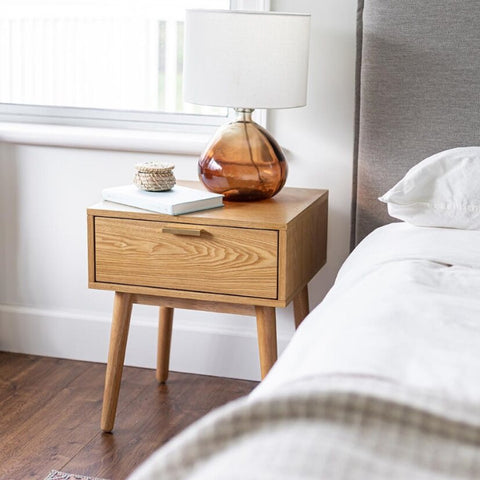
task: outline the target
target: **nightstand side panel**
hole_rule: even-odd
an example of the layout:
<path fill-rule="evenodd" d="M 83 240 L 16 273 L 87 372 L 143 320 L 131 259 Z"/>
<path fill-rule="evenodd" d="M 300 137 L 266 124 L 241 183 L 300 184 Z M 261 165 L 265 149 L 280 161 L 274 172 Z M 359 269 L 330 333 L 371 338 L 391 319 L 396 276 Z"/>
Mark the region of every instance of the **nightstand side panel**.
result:
<path fill-rule="evenodd" d="M 281 237 L 279 258 L 285 258 L 285 264 L 281 266 L 280 271 L 279 288 L 280 292 L 279 299 L 285 299 L 286 303 L 290 302 L 295 295 L 307 284 L 326 262 L 328 211 L 328 194 L 324 193 L 321 197 L 299 215 L 289 224 L 287 229 Z"/>
<path fill-rule="evenodd" d="M 88 253 L 88 276 L 89 286 L 95 282 L 95 243 L 94 220 L 94 216 L 89 214 L 87 217 L 87 231 Z"/>

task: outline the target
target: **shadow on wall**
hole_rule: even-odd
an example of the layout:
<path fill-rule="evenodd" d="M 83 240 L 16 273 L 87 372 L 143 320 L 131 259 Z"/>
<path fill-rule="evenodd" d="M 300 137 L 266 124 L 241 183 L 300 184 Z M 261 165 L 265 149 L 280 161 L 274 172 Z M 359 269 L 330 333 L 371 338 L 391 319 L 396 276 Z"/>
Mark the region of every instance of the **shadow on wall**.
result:
<path fill-rule="evenodd" d="M 20 229 L 20 218 L 19 211 L 20 195 L 18 166 L 16 161 L 16 144 L 0 143 L 0 308 L 19 300 L 17 294 L 17 286 L 20 282 L 20 270 L 19 259 L 23 256 Z M 22 332 L 20 327 L 14 323 L 9 327 L 8 332 L 2 331 L 5 327 L 4 322 L 4 310 L 3 307 L 0 311 L 0 350 L 9 350 L 8 345 L 13 338 L 17 344 L 22 344 Z"/>
<path fill-rule="evenodd" d="M 15 160 L 15 153 L 16 145 L 10 144 L 0 143 L 0 233 L 1 237 L 0 244 L 0 304 L 7 303 L 7 299 L 11 297 L 11 294 L 18 282 L 18 259 L 21 254 L 21 248 L 19 236 L 19 222 L 18 207 L 19 201 L 18 194 L 18 175 L 17 166 Z"/>

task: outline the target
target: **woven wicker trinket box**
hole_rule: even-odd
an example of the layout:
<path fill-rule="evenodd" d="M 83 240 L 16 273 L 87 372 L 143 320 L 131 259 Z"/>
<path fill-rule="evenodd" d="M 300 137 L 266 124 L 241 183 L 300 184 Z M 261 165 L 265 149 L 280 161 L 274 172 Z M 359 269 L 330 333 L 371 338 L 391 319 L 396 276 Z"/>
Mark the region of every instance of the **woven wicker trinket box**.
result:
<path fill-rule="evenodd" d="M 166 191 L 171 189 L 175 185 L 176 181 L 175 177 L 173 173 L 174 165 L 172 164 L 164 164 L 153 162 L 148 162 L 135 165 L 136 171 L 134 177 L 133 182 L 139 189 L 149 191 Z"/>

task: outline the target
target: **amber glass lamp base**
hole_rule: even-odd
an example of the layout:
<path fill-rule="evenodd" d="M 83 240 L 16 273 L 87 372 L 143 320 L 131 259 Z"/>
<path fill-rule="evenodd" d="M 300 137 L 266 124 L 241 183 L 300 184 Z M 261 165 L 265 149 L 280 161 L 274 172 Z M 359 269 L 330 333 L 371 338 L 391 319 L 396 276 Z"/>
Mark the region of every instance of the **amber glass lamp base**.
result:
<path fill-rule="evenodd" d="M 217 193 L 223 194 L 226 200 L 233 201 L 255 201 L 270 198 L 279 192 L 285 183 L 287 175 L 287 164 L 282 150 L 270 133 L 251 119 L 252 109 L 237 109 L 238 116 L 235 121 L 221 127 L 216 133 L 199 160 L 199 177 L 208 190 Z"/>

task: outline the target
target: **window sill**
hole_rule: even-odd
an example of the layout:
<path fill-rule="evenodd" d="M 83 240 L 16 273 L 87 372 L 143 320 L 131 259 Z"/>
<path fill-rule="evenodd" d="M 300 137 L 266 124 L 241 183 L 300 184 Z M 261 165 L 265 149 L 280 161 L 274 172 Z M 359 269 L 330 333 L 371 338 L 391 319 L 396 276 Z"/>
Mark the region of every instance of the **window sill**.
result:
<path fill-rule="evenodd" d="M 12 143 L 28 145 L 34 145 L 107 150 L 185 155 L 198 155 L 202 152 L 211 136 L 210 134 L 196 134 L 180 132 L 151 132 L 147 131 L 67 126 L 11 123 L 0 123 L 0 142 Z"/>

